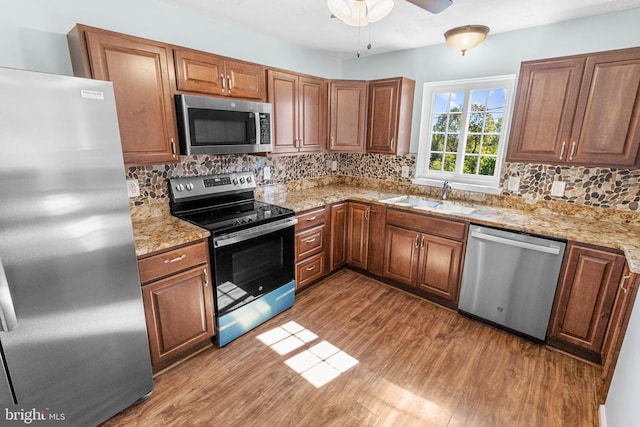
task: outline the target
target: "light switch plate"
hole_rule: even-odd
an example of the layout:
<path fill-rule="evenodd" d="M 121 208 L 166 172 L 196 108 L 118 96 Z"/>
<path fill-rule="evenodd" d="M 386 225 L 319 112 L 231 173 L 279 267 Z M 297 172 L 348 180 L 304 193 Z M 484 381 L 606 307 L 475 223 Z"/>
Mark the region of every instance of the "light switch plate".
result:
<path fill-rule="evenodd" d="M 128 195 L 128 197 L 136 197 L 140 196 L 140 192 L 138 180 L 136 179 L 129 179 L 127 180 L 126 180 Z"/>
<path fill-rule="evenodd" d="M 518 176 L 510 176 L 508 182 L 508 190 L 512 192 L 517 192 L 519 188 L 520 184 L 520 177 Z"/>
<path fill-rule="evenodd" d="M 271 178 L 271 173 L 270 168 L 269 166 L 265 166 L 263 169 L 263 176 L 264 180 L 270 180 Z"/>
<path fill-rule="evenodd" d="M 552 183 L 551 194 L 553 196 L 558 197 L 562 197 L 564 194 L 565 189 L 566 185 L 566 182 L 562 181 L 555 181 Z"/>

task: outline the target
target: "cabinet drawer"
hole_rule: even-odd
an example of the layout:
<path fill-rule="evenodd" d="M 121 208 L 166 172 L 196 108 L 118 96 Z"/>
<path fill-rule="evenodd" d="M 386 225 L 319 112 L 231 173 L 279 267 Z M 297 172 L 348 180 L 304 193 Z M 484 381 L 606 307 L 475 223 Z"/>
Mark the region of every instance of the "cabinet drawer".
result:
<path fill-rule="evenodd" d="M 324 225 L 326 221 L 326 211 L 324 206 L 322 208 L 309 211 L 302 213 L 297 216 L 298 220 L 298 224 L 296 226 L 296 231 L 304 230 L 315 227 L 320 225 Z"/>
<path fill-rule="evenodd" d="M 296 262 L 300 261 L 310 256 L 324 251 L 325 243 L 324 245 L 326 227 L 322 225 L 317 227 L 296 233 L 295 239 L 296 257 Z"/>
<path fill-rule="evenodd" d="M 323 253 L 320 253 L 296 265 L 296 288 L 300 288 L 323 276 L 325 269 L 325 257 Z"/>
<path fill-rule="evenodd" d="M 388 208 L 386 218 L 387 224 L 395 225 L 403 228 L 415 230 L 434 235 L 460 240 L 464 240 L 466 233 L 466 223 L 448 220 L 424 215 L 420 215 Z"/>
<path fill-rule="evenodd" d="M 179 271 L 204 263 L 208 262 L 208 246 L 206 240 L 201 242 L 172 250 L 138 260 L 140 279 L 143 284 Z"/>

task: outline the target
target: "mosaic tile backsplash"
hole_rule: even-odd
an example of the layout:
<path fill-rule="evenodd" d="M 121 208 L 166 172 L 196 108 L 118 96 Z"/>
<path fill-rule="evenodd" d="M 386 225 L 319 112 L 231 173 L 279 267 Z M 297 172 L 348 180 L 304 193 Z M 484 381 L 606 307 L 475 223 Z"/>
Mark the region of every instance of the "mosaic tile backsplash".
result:
<path fill-rule="evenodd" d="M 416 154 L 412 153 L 402 156 L 374 154 L 326 153 L 316 153 L 291 156 L 214 155 L 181 156 L 181 163 L 130 167 L 127 172 L 127 179 L 138 179 L 141 196 L 129 200 L 136 206 L 157 203 L 168 203 L 168 178 L 178 177 L 217 174 L 241 171 L 253 171 L 261 191 L 286 191 L 287 189 L 349 181 L 349 177 L 362 178 L 370 185 L 390 189 L 397 188 L 399 192 L 410 192 L 438 195 L 439 189 L 413 185 L 408 178 L 402 178 L 402 166 L 409 166 L 410 176 L 415 176 Z M 503 163 L 501 179 L 502 197 L 516 197 L 528 203 L 545 202 L 558 202 L 593 207 L 610 208 L 640 213 L 640 170 L 509 163 Z M 484 200 L 484 195 L 452 190 L 451 198 Z M 551 188 L 554 181 L 567 182 L 563 197 L 551 196 Z M 507 191 L 507 183 L 511 177 L 517 177 L 519 182 L 518 191 Z M 271 176 L 269 180 L 264 179 L 264 167 L 270 167 Z M 337 166 L 336 170 L 332 170 L 333 161 Z"/>

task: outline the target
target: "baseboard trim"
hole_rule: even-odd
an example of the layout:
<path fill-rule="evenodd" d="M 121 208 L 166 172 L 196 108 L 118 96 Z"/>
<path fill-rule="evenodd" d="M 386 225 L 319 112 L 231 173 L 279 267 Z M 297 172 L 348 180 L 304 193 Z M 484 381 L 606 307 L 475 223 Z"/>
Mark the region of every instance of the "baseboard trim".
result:
<path fill-rule="evenodd" d="M 607 427 L 606 415 L 605 410 L 605 405 L 600 405 L 598 411 L 598 413 L 599 427 Z"/>

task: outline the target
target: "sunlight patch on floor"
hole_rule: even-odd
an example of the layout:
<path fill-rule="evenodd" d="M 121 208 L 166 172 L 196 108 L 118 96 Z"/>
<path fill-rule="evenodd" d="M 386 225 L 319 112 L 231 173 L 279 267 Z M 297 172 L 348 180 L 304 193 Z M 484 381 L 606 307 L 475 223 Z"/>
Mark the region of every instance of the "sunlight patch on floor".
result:
<path fill-rule="evenodd" d="M 352 367 L 358 364 L 358 360 L 326 341 L 321 342 L 287 359 L 284 363 L 317 388 L 321 387 Z M 280 355 L 286 355 L 315 340 L 318 336 L 295 322 L 292 321 L 259 335 L 257 339 L 274 350 Z"/>

